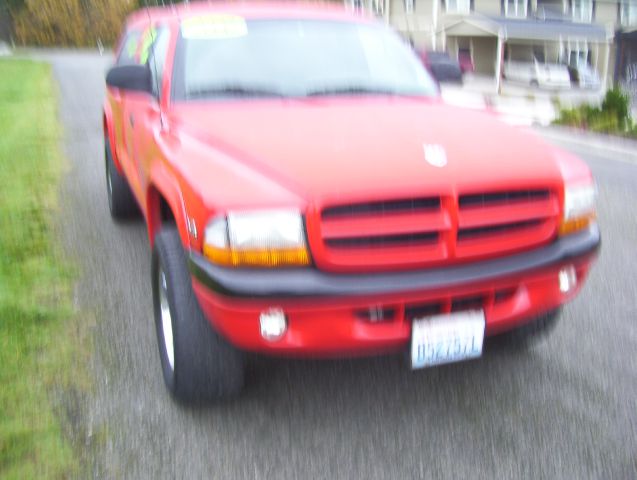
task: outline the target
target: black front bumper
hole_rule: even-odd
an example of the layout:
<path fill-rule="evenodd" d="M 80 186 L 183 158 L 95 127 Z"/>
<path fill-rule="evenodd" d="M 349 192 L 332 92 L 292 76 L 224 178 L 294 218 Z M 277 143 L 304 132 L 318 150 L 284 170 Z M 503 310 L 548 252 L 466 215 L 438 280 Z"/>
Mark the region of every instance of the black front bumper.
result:
<path fill-rule="evenodd" d="M 326 273 L 311 267 L 269 270 L 261 269 L 232 269 L 218 266 L 211 263 L 198 253 L 191 252 L 188 263 L 191 274 L 201 283 L 213 291 L 226 296 L 239 297 L 288 297 L 349 296 L 403 292 L 455 287 L 523 273 L 570 261 L 595 253 L 600 248 L 601 240 L 599 227 L 595 224 L 585 230 L 559 239 L 546 247 L 506 257 L 463 265 L 410 271 L 357 274 Z"/>

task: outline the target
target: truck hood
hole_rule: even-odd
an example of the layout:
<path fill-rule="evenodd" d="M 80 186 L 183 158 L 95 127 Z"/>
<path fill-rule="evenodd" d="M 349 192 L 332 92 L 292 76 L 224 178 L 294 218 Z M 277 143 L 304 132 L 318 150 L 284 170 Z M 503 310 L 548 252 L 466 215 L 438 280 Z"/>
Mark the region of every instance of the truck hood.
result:
<path fill-rule="evenodd" d="M 502 123 L 493 115 L 444 105 L 439 100 L 397 97 L 359 97 L 355 98 L 331 98 L 233 101 L 184 104 L 174 107 L 172 123 L 181 135 L 188 135 L 256 170 L 309 201 L 330 202 L 361 199 L 419 196 L 467 191 L 524 188 L 534 185 L 555 185 L 561 182 L 560 169 L 551 149 L 534 135 Z M 437 166 L 441 150 L 446 154 L 446 166 Z"/>

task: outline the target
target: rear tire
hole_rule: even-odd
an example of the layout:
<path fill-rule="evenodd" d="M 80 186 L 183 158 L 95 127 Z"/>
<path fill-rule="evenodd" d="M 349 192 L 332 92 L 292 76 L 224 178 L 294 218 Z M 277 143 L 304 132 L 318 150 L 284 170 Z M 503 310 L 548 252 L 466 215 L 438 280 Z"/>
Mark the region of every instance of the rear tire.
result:
<path fill-rule="evenodd" d="M 105 150 L 105 169 L 107 193 L 110 213 L 112 218 L 116 220 L 123 220 L 138 217 L 140 213 L 138 206 L 127 181 L 125 177 L 119 173 L 114 163 L 109 139 L 106 136 L 104 140 Z"/>
<path fill-rule="evenodd" d="M 152 280 L 155 320 L 162 371 L 166 386 L 175 399 L 187 403 L 218 400 L 238 394 L 242 389 L 244 381 L 245 359 L 244 354 L 233 347 L 214 330 L 202 311 L 194 292 L 179 234 L 174 227 L 164 227 L 156 237 L 152 261 Z"/>

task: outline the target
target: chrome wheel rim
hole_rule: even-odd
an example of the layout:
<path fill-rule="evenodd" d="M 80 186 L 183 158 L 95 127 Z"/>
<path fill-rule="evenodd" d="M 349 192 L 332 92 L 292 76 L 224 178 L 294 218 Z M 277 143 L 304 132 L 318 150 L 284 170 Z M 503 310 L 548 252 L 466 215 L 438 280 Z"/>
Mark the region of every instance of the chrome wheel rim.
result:
<path fill-rule="evenodd" d="M 110 172 L 110 167 L 108 172 L 107 179 L 107 180 L 109 195 L 112 195 L 112 182 Z"/>
<path fill-rule="evenodd" d="M 166 275 L 160 267 L 159 272 L 159 297 L 160 305 L 161 325 L 163 336 L 164 345 L 169 365 L 171 370 L 174 370 L 174 349 L 173 336 L 172 319 L 168 301 Z"/>
<path fill-rule="evenodd" d="M 113 192 L 111 173 L 111 167 L 108 161 L 107 159 L 106 166 L 106 174 L 107 184 L 109 203 L 112 197 L 112 190 Z"/>

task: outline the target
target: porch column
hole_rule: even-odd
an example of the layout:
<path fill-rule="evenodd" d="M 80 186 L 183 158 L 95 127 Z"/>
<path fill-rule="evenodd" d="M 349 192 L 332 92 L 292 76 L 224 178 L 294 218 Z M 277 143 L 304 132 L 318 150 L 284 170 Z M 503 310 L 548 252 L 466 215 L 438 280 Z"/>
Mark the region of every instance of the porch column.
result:
<path fill-rule="evenodd" d="M 499 94 L 501 93 L 502 65 L 503 51 L 503 40 L 502 36 L 501 31 L 498 31 L 497 45 L 496 52 L 496 66 L 495 70 L 496 80 L 496 93 Z"/>
<path fill-rule="evenodd" d="M 605 92 L 607 88 L 607 80 L 609 67 L 610 55 L 610 44 L 607 39 L 605 46 L 605 53 L 604 66 L 602 84 L 602 91 Z"/>
<path fill-rule="evenodd" d="M 433 17 L 432 40 L 432 50 L 437 50 L 436 39 L 437 32 L 438 28 L 438 8 L 439 0 L 435 0 L 432 2 L 433 6 Z"/>

